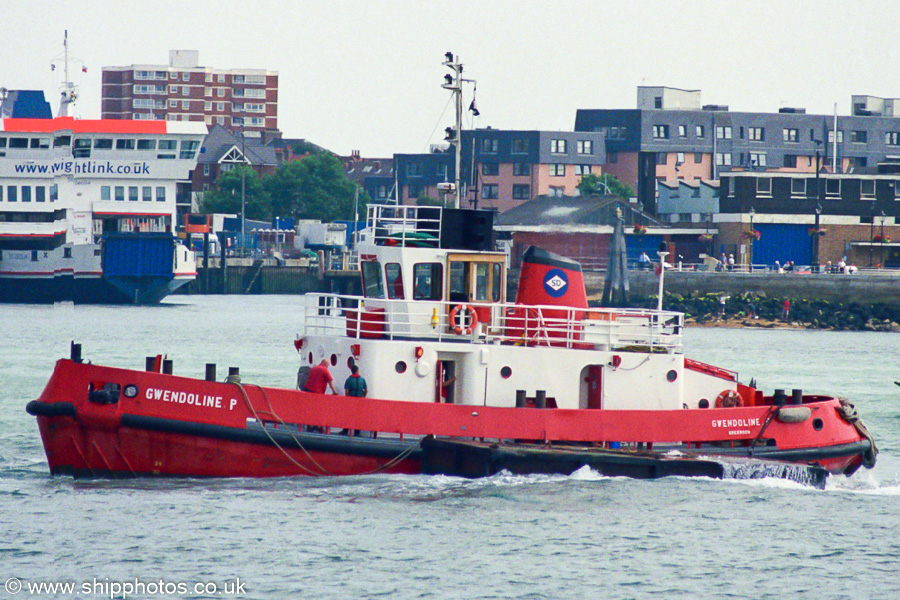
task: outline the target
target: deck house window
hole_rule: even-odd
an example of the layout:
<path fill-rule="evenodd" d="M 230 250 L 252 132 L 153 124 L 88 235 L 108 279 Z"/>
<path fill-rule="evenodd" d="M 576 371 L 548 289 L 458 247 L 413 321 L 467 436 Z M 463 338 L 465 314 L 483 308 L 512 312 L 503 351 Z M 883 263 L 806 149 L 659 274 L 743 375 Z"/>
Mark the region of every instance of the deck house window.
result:
<path fill-rule="evenodd" d="M 384 289 L 380 266 L 377 262 L 369 261 L 361 262 L 361 268 L 365 297 L 370 298 L 384 298 Z"/>
<path fill-rule="evenodd" d="M 385 271 L 388 296 L 391 299 L 404 299 L 403 284 L 401 266 L 397 263 L 389 263 L 385 265 Z"/>
<path fill-rule="evenodd" d="M 414 300 L 431 300 L 438 301 L 442 299 L 442 292 L 443 270 L 441 263 L 418 263 L 414 265 Z"/>

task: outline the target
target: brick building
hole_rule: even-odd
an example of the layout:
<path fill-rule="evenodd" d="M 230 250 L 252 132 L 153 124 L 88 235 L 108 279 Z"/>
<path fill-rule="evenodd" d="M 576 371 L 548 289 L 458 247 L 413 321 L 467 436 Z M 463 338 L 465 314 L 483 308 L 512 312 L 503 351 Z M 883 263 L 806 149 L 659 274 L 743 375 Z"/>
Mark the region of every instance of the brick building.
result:
<path fill-rule="evenodd" d="M 198 52 L 191 50 L 170 50 L 168 65 L 138 65 L 103 67 L 102 72 L 102 118 L 186 121 L 204 121 L 208 126 L 219 125 L 231 130 L 260 131 L 277 131 L 278 73 L 262 69 L 218 69 L 200 66 Z"/>

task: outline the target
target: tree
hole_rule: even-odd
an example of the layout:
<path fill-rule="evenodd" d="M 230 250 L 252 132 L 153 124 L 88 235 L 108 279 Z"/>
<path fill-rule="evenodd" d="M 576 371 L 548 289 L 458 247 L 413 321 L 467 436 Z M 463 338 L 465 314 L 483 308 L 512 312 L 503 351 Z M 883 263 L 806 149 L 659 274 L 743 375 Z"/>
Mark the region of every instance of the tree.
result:
<path fill-rule="evenodd" d="M 631 186 L 618 180 L 615 176 L 608 174 L 599 175 L 591 173 L 583 176 L 577 187 L 581 195 L 605 195 L 610 194 L 625 200 L 635 196 L 635 193 Z"/>
<path fill-rule="evenodd" d="M 270 195 L 272 213 L 277 216 L 288 216 L 298 219 L 317 219 L 325 222 L 341 219 L 352 219 L 356 191 L 354 183 L 347 179 L 340 161 L 334 155 L 323 152 L 308 156 L 300 160 L 282 164 L 271 177 L 266 179 L 266 187 Z M 365 192 L 359 191 L 359 214 L 364 214 L 369 198 Z"/>
<path fill-rule="evenodd" d="M 242 201 L 242 174 L 246 175 L 243 182 L 246 213 L 245 217 L 249 219 L 268 220 L 272 217 L 270 197 L 263 180 L 252 167 L 245 165 L 239 165 L 229 171 L 222 173 L 216 181 L 216 189 L 204 192 L 201 210 L 206 213 L 223 213 L 240 214 Z"/>

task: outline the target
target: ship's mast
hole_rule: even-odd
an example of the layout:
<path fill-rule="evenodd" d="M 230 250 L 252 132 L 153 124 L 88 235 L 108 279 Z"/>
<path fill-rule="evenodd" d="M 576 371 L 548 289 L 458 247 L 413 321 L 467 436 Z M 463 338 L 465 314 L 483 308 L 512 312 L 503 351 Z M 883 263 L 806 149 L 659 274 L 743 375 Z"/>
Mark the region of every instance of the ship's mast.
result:
<path fill-rule="evenodd" d="M 462 195 L 461 180 L 461 157 L 463 101 L 462 96 L 462 82 L 476 83 L 474 79 L 466 79 L 462 78 L 463 65 L 454 54 L 448 51 L 445 55 L 445 60 L 442 64 L 450 69 L 453 73 L 444 75 L 443 88 L 451 91 L 454 95 L 455 115 L 455 128 L 445 128 L 445 139 L 454 147 L 455 172 L 454 193 L 454 208 L 460 208 Z M 472 109 L 476 117 L 478 113 L 474 110 L 474 100 Z"/>
<path fill-rule="evenodd" d="M 77 98 L 77 91 L 74 85 L 70 80 L 69 75 L 69 62 L 67 36 L 67 30 L 65 30 L 64 41 L 64 81 L 61 86 L 61 94 L 59 111 L 57 117 L 72 116 L 74 104 Z"/>

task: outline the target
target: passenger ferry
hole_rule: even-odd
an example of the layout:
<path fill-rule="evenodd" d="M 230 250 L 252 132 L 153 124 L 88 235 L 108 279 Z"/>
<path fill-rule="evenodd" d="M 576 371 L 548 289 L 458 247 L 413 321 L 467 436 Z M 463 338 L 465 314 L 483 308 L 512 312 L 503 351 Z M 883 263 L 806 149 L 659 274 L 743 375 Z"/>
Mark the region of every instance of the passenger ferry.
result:
<path fill-rule="evenodd" d="M 203 123 L 162 121 L 84 120 L 65 115 L 52 118 L 0 118 L 0 302 L 154 303 L 196 277 L 195 257 L 175 236 L 176 199 L 182 186 L 186 189 L 207 129 Z"/>

